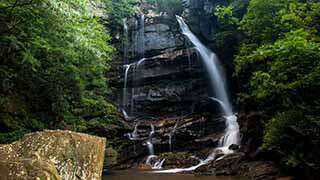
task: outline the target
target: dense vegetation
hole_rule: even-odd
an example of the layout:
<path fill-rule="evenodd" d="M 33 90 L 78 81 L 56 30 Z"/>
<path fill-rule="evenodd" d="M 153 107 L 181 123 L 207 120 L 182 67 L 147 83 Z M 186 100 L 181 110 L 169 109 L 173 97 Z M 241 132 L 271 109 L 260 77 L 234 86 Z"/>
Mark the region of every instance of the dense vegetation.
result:
<path fill-rule="evenodd" d="M 150 4 L 148 5 L 153 5 L 156 12 L 162 13 L 166 13 L 170 16 L 173 16 L 177 14 L 180 14 L 183 10 L 182 4 L 180 0 L 146 0 L 146 3 Z"/>
<path fill-rule="evenodd" d="M 228 47 L 228 41 L 232 36 L 235 43 L 229 51 L 235 56 L 235 75 L 240 85 L 238 97 L 240 106 L 253 111 L 262 111 L 268 116 L 265 120 L 266 128 L 262 149 L 272 151 L 268 153 L 278 153 L 281 164 L 288 168 L 300 168 L 303 172 L 314 173 L 319 171 L 320 160 L 317 154 L 319 150 L 320 136 L 320 116 L 319 112 L 320 104 L 319 93 L 320 72 L 320 1 L 281 0 L 252 0 L 239 6 L 239 1 L 233 1 L 227 6 L 218 6 L 213 14 L 218 17 L 220 25 L 220 31 L 215 38 L 221 47 Z"/>
<path fill-rule="evenodd" d="M 115 23 L 121 18 L 129 15 L 134 11 L 129 1 L 112 1 L 107 0 L 102 3 L 97 1 L 81 0 L 33 0 L 29 1 L 11 0 L 1 0 L 0 5 L 0 82 L 0 131 L 0 143 L 10 142 L 27 132 L 49 128 L 69 129 L 79 131 L 86 131 L 96 126 L 104 127 L 108 124 L 115 123 L 116 108 L 108 102 L 107 96 L 110 92 L 107 83 L 106 73 L 114 50 L 110 45 L 109 33 L 105 27 L 109 16 Z"/>

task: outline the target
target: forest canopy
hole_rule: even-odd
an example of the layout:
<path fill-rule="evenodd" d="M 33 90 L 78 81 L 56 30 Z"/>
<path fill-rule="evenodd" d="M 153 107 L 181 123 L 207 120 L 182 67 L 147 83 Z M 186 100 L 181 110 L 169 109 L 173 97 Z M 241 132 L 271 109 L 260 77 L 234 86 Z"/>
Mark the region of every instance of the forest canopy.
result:
<path fill-rule="evenodd" d="M 215 39 L 221 39 L 220 47 L 228 47 L 228 41 L 225 35 L 237 37 L 231 51 L 234 55 L 235 75 L 239 85 L 238 95 L 239 105 L 247 111 L 262 111 L 266 114 L 265 122 L 266 126 L 262 149 L 278 153 L 285 168 L 303 168 L 300 170 L 315 172 L 319 170 L 320 161 L 315 150 L 320 142 L 320 126 L 319 122 L 320 96 L 319 90 L 320 72 L 320 1 L 280 0 L 252 0 L 245 6 L 235 6 L 237 1 L 232 1 L 228 6 L 218 6 L 214 12 L 220 22 L 220 32 L 216 34 Z M 306 151 L 306 147 L 313 149 L 310 153 Z M 240 11 L 245 13 L 236 13 Z"/>
<path fill-rule="evenodd" d="M 108 17 L 112 17 L 118 21 L 121 17 L 133 15 L 134 9 L 132 1 L 112 1 L 107 0 L 103 2 L 87 0 L 32 0 L 28 1 L 16 0 L 1 0 L 0 5 L 0 64 L 0 83 L 1 87 L 0 94 L 0 127 L 1 131 L 0 138 L 0 143 L 10 142 L 27 132 L 49 128 L 66 128 L 78 131 L 84 131 L 89 127 L 87 119 L 96 119 L 92 123 L 97 121 L 101 124 L 107 124 L 114 121 L 113 115 L 117 110 L 108 102 L 106 98 L 110 90 L 107 86 L 106 73 L 110 67 L 110 63 L 114 49 L 110 44 L 110 37 L 105 25 L 108 24 Z"/>

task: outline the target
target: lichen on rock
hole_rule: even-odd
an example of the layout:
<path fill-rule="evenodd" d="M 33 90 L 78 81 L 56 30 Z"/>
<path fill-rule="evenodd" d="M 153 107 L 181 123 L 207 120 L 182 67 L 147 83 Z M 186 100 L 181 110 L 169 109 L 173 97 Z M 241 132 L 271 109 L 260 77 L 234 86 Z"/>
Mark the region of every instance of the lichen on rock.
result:
<path fill-rule="evenodd" d="M 75 133 L 70 131 L 50 130 L 46 130 L 46 131 L 27 134 L 20 140 L 8 145 L 0 145 L 0 176 L 9 179 L 63 179 L 68 180 L 87 179 L 96 180 L 101 179 L 104 157 L 106 139 L 79 133 Z"/>

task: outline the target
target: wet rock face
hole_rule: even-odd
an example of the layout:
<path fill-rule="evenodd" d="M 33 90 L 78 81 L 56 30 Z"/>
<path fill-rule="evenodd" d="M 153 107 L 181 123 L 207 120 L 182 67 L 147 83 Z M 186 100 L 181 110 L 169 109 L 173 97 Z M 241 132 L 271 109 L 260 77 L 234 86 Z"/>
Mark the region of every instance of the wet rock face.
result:
<path fill-rule="evenodd" d="M 183 14 L 182 15 L 186 20 L 187 24 L 189 25 L 191 30 L 197 34 L 201 39 L 206 41 L 209 42 L 212 40 L 212 36 L 215 32 L 216 26 L 216 21 L 212 16 L 214 8 L 218 5 L 222 5 L 226 4 L 226 0 L 183 0 L 184 10 Z"/>
<path fill-rule="evenodd" d="M 242 147 L 242 151 L 243 151 L 247 154 L 247 158 L 254 159 L 258 156 L 259 152 L 258 148 L 261 146 L 264 133 L 263 129 L 264 129 L 263 117 L 261 112 L 252 112 L 248 113 L 240 113 L 239 116 L 238 120 L 240 128 L 240 131 L 242 135 L 242 143 L 241 141 Z"/>
<path fill-rule="evenodd" d="M 173 17 L 163 16 L 159 15 L 154 13 L 156 12 L 151 12 L 151 14 L 145 14 L 144 27 L 137 22 L 141 21 L 138 16 L 136 19 L 132 19 L 134 25 L 128 26 L 132 28 L 129 34 L 130 38 L 129 39 L 130 43 L 128 49 L 130 55 L 134 54 L 132 58 L 136 58 L 135 55 L 138 55 L 136 51 L 143 46 L 144 46 L 145 57 L 149 57 L 166 52 L 185 47 L 185 40 L 183 36 L 180 32 L 180 30 L 177 23 Z M 143 39 L 141 39 L 141 35 L 143 35 Z"/>
<path fill-rule="evenodd" d="M 208 82 L 208 78 L 199 55 L 197 51 L 181 32 L 179 25 L 175 18 L 165 13 L 158 14 L 148 9 L 144 9 L 144 16 L 138 15 L 134 18 L 128 21 L 128 25 L 129 29 L 128 33 L 129 41 L 127 49 L 121 50 L 124 52 L 128 51 L 128 57 L 121 57 L 117 65 L 119 72 L 118 76 L 113 80 L 114 84 L 119 90 L 117 91 L 119 108 L 124 111 L 124 116 L 132 128 L 131 133 L 137 123 L 140 123 L 138 129 L 139 139 L 130 141 L 126 145 L 123 151 L 119 153 L 119 162 L 125 162 L 132 161 L 149 155 L 148 150 L 145 144 L 149 140 L 150 128 L 151 122 L 155 127 L 155 133 L 152 138 L 155 154 L 172 151 L 185 151 L 196 152 L 203 149 L 212 148 L 217 146 L 225 128 L 225 119 L 219 117 L 221 107 L 218 103 L 211 100 L 207 97 L 211 96 Z M 185 11 L 182 15 L 187 21 L 193 31 L 203 42 L 207 43 L 212 37 L 211 35 L 212 25 L 209 20 L 212 16 L 212 9 L 215 1 L 199 0 L 195 0 L 191 2 L 184 1 Z M 144 48 L 144 56 L 141 57 L 140 48 Z M 142 17 L 144 17 L 144 26 L 141 26 Z M 179 122 L 174 133 L 173 130 L 178 121 Z M 128 166 L 123 166 L 119 168 L 129 167 L 130 163 Z"/>
<path fill-rule="evenodd" d="M 208 96 L 208 83 L 202 65 L 195 49 L 189 48 L 191 49 L 178 50 L 170 52 L 165 52 L 152 57 L 146 58 L 131 65 L 127 75 L 127 82 L 126 95 L 129 99 L 125 105 L 126 109 L 132 109 L 133 113 L 146 114 L 174 114 L 178 112 L 189 114 L 195 111 L 202 100 L 206 100 Z M 123 87 L 124 79 L 125 75 L 123 73 L 118 87 Z M 122 95 L 119 95 L 119 103 L 121 100 Z M 125 72 L 125 68 L 122 68 L 122 72 Z M 123 93 L 123 90 L 118 92 Z"/>
<path fill-rule="evenodd" d="M 119 163 L 124 162 L 128 162 L 128 160 L 138 159 L 148 155 L 148 150 L 146 144 L 150 137 L 149 137 L 151 130 L 150 125 L 153 124 L 155 128 L 155 132 L 151 140 L 154 146 L 155 154 L 166 152 L 174 152 L 167 157 L 174 158 L 179 156 L 174 156 L 177 152 L 182 151 L 198 152 L 202 149 L 213 148 L 217 146 L 222 135 L 225 127 L 224 119 L 203 114 L 203 115 L 178 116 L 173 118 L 167 118 L 163 117 L 154 121 L 140 121 L 137 127 L 137 138 L 133 140 L 125 147 L 125 151 L 120 152 L 119 158 Z"/>
<path fill-rule="evenodd" d="M 78 133 L 74 133 L 69 131 L 46 131 L 42 132 L 38 132 L 25 135 L 22 139 L 9 145 L 0 145 L 0 176 L 9 179 L 61 179 L 70 180 L 85 179 L 100 180 L 102 174 L 106 139 L 105 139 Z"/>

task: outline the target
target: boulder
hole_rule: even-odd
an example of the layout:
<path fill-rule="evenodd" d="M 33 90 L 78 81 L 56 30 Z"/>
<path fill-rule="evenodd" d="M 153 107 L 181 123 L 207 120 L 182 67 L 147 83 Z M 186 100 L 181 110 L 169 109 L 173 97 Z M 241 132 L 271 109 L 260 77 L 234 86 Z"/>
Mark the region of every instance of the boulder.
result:
<path fill-rule="evenodd" d="M 191 154 L 192 153 L 184 152 L 176 152 L 172 153 L 165 153 L 161 154 L 159 159 L 165 159 L 163 166 L 163 168 L 167 169 L 181 167 L 190 167 L 198 164 L 199 162 L 200 161 Z"/>
<path fill-rule="evenodd" d="M 84 134 L 71 132 L 72 131 L 46 130 L 45 131 L 32 133 L 26 135 L 20 140 L 8 145 L 0 145 L 0 176 L 4 179 L 63 179 L 67 180 L 86 179 L 96 180 L 101 179 L 103 167 L 104 156 L 106 141 L 105 139 Z"/>
<path fill-rule="evenodd" d="M 235 151 L 240 149 L 240 146 L 235 144 L 233 144 L 229 146 L 230 151 L 231 150 L 234 150 Z"/>
<path fill-rule="evenodd" d="M 201 173 L 219 175 L 229 176 L 230 175 L 237 175 L 240 164 L 244 155 L 243 153 L 235 153 L 227 155 L 225 157 L 221 159 L 216 161 L 212 161 L 209 163 L 201 167 L 196 170 L 197 173 Z M 219 158 L 218 159 L 221 157 L 221 153 L 220 155 L 215 158 Z"/>
<path fill-rule="evenodd" d="M 13 179 L 17 180 L 34 179 L 40 179 L 61 180 L 61 178 L 55 166 L 51 161 L 43 160 L 35 158 L 29 158 L 25 159 L 21 158 L 19 158 L 13 161 L 0 161 L 0 174 L 2 179 L 5 180 Z"/>
<path fill-rule="evenodd" d="M 265 161 L 253 161 L 251 162 L 242 163 L 240 166 L 238 173 L 241 177 L 244 177 L 249 180 L 274 180 L 278 178 L 280 169 L 274 164 L 276 163 Z"/>

